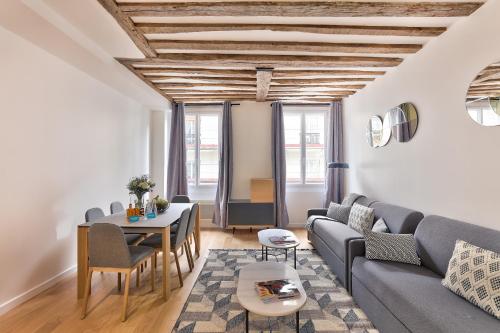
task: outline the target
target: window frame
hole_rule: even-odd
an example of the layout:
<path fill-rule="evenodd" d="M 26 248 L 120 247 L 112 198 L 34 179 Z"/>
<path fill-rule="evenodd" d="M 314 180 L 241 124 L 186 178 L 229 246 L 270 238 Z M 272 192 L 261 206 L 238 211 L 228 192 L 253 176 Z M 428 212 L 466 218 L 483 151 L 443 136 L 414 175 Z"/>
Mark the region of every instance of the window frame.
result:
<path fill-rule="evenodd" d="M 200 184 L 200 171 L 201 161 L 200 157 L 201 145 L 201 138 L 200 134 L 201 116 L 206 115 L 216 115 L 218 119 L 218 139 L 217 143 L 218 159 L 217 159 L 219 163 L 220 159 L 220 153 L 222 137 L 222 114 L 221 110 L 213 109 L 214 108 L 206 109 L 200 107 L 201 110 L 193 109 L 186 107 L 185 112 L 185 119 L 187 115 L 195 116 L 195 129 L 196 133 L 195 146 L 195 180 L 194 184 L 188 182 L 188 188 L 195 189 L 199 189 L 203 190 L 214 189 L 217 187 L 217 181 L 212 184 Z M 186 152 L 188 150 L 186 146 Z M 187 141 L 186 144 L 187 147 Z"/>
<path fill-rule="evenodd" d="M 296 114 L 300 115 L 300 182 L 290 182 L 286 179 L 287 187 L 294 188 L 323 188 L 325 184 L 326 180 L 327 167 L 328 163 L 327 158 L 329 125 L 328 118 L 329 107 L 325 106 L 284 106 L 283 114 L 285 119 L 286 114 Z M 306 176 L 307 170 L 307 154 L 306 131 L 306 114 L 324 114 L 324 148 L 325 164 L 324 162 L 325 172 L 323 182 L 307 182 Z M 285 156 L 286 154 L 286 139 L 285 141 Z"/>

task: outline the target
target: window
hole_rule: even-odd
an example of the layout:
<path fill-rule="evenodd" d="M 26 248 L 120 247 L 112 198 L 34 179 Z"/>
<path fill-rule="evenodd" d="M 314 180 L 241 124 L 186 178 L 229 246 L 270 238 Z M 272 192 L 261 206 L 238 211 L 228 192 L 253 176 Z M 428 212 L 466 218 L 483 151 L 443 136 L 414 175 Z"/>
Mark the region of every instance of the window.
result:
<path fill-rule="evenodd" d="M 219 164 L 220 121 L 221 121 L 220 113 L 215 111 L 205 111 L 201 112 L 186 112 L 185 117 L 186 160 L 187 166 L 187 179 L 190 186 L 216 185 L 218 180 Z"/>
<path fill-rule="evenodd" d="M 325 180 L 326 166 L 326 162 L 325 158 L 326 154 L 326 120 L 327 114 L 326 110 L 322 108 L 306 109 L 299 109 L 291 108 L 284 111 L 285 147 L 286 159 L 287 183 L 292 184 L 323 184 Z"/>

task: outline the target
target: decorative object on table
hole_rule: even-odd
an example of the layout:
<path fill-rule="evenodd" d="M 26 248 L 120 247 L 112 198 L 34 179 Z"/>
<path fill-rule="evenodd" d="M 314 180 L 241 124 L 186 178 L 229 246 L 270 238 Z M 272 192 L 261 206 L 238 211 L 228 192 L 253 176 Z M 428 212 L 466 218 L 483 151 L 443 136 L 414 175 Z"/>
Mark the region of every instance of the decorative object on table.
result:
<path fill-rule="evenodd" d="M 167 200 L 163 198 L 160 198 L 158 194 L 154 199 L 156 204 L 157 212 L 158 214 L 162 214 L 163 213 L 167 210 L 170 205 L 170 202 Z"/>
<path fill-rule="evenodd" d="M 445 277 L 442 281 L 442 285 L 458 295 L 492 315 L 500 320 L 500 254 L 495 252 L 478 247 L 462 240 L 457 240 L 455 246 Z"/>
<path fill-rule="evenodd" d="M 465 103 L 468 114 L 475 122 L 483 126 L 496 126 L 500 125 L 500 76 L 498 76 L 498 68 L 500 62 L 496 62 L 485 68 L 477 75 L 470 85 L 467 94 Z"/>
<path fill-rule="evenodd" d="M 416 107 L 411 103 L 403 103 L 395 107 L 388 111 L 389 115 L 388 117 L 386 113 L 384 120 L 385 123 L 386 119 L 390 119 L 390 123 L 384 125 L 388 126 L 390 124 L 392 135 L 399 142 L 407 142 L 411 140 L 416 132 L 418 125 L 418 115 Z"/>
<path fill-rule="evenodd" d="M 156 202 L 154 199 L 150 199 L 147 203 L 145 209 L 145 216 L 149 219 L 155 218 L 156 217 L 158 213 L 157 212 Z"/>
<path fill-rule="evenodd" d="M 204 266 L 199 274 L 173 329 L 172 333 L 192 332 L 195 328 L 198 333 L 226 332 L 231 333 L 240 333 L 245 331 L 245 309 L 240 305 L 236 296 L 236 286 L 241 269 L 252 263 L 260 262 L 260 250 L 225 249 L 227 250 L 209 250 Z M 297 253 L 300 264 L 296 270 L 303 285 L 308 287 L 304 288 L 307 299 L 307 314 L 300 316 L 301 332 L 340 332 L 353 333 L 368 332 L 373 333 L 377 332 L 365 314 L 356 304 L 349 294 L 335 277 L 328 265 L 318 254 L 315 250 L 302 250 L 298 249 Z M 283 317 L 275 317 L 261 316 L 254 313 L 250 313 L 249 329 L 253 332 L 280 332 L 287 333 L 295 331 L 295 317 L 293 313 Z M 224 272 L 224 279 L 214 281 L 214 272 Z M 262 281 L 268 278 L 261 276 L 253 281 Z M 269 306 L 258 301 L 263 306 Z"/>
<path fill-rule="evenodd" d="M 273 237 L 269 237 L 269 241 L 276 245 L 293 244 L 295 244 L 297 241 L 294 237 L 290 236 L 271 236 Z"/>
<path fill-rule="evenodd" d="M 139 177 L 133 177 L 127 185 L 127 189 L 129 190 L 129 194 L 134 194 L 137 199 L 135 203 L 137 208 L 142 209 L 143 207 L 143 198 L 146 193 L 152 192 L 153 188 L 155 187 L 155 183 L 150 179 L 148 175 L 143 175 Z"/>
<path fill-rule="evenodd" d="M 265 303 L 271 303 L 296 298 L 300 296 L 300 292 L 295 284 L 291 281 L 287 279 L 278 279 L 280 280 L 275 280 L 256 282 L 255 284 L 257 293 L 260 299 Z"/>

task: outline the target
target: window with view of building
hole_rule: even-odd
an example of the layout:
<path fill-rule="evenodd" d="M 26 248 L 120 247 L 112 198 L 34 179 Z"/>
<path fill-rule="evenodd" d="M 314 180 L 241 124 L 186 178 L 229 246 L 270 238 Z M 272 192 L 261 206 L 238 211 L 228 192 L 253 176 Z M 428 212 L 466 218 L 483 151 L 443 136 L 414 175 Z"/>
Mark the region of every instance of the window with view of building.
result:
<path fill-rule="evenodd" d="M 327 111 L 321 108 L 307 109 L 297 109 L 284 110 L 285 147 L 287 179 L 287 183 L 292 184 L 321 184 L 325 182 L 326 164 L 325 156 L 326 154 L 326 123 Z"/>
<path fill-rule="evenodd" d="M 189 186 L 212 185 L 216 185 L 218 180 L 219 164 L 220 123 L 221 119 L 220 112 L 186 112 L 185 117 L 186 160 L 187 166 L 187 178 Z"/>

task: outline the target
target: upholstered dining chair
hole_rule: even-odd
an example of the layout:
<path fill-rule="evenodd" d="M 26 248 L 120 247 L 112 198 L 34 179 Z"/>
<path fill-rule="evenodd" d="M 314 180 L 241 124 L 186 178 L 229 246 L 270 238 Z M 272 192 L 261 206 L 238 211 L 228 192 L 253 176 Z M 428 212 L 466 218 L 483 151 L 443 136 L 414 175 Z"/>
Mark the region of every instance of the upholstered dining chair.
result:
<path fill-rule="evenodd" d="M 125 273 L 125 279 L 124 301 L 120 320 L 125 321 L 127 317 L 127 307 L 131 275 L 134 269 L 137 269 L 137 276 L 139 276 L 139 265 L 147 260 L 151 257 L 151 285 L 153 292 L 155 287 L 155 253 L 154 249 L 144 246 L 133 246 L 127 245 L 123 232 L 120 227 L 109 223 L 96 223 L 91 226 L 89 230 L 88 240 L 89 244 L 89 267 L 85 290 L 84 301 L 82 309 L 81 320 L 86 317 L 88 303 L 91 285 L 93 271 Z"/>
<path fill-rule="evenodd" d="M 195 245 L 196 243 L 196 234 L 194 233 L 196 222 L 197 216 L 199 209 L 199 205 L 200 204 L 196 203 L 192 205 L 189 221 L 186 233 L 186 239 L 190 239 L 192 236 L 195 240 Z M 194 266 L 194 259 L 189 242 L 186 242 L 185 246 L 188 257 L 189 260 L 190 258 L 190 269 L 192 272 L 192 270 Z"/>
<path fill-rule="evenodd" d="M 173 197 L 171 201 L 173 203 L 190 203 L 190 198 L 186 195 L 177 195 Z"/>
<path fill-rule="evenodd" d="M 189 217 L 191 209 L 186 207 L 183 211 L 179 220 L 178 225 L 176 232 L 170 234 L 170 252 L 173 252 L 177 269 L 180 286 L 181 288 L 183 285 L 183 280 L 178 257 L 177 251 L 185 245 L 187 241 L 186 236 L 189 221 Z M 157 253 L 162 251 L 162 234 L 154 234 L 143 241 L 139 244 L 141 245 L 154 248 L 155 250 L 155 258 Z M 188 264 L 191 270 L 191 264 L 188 258 Z M 162 253 L 164 256 L 169 254 Z M 156 268 L 156 266 L 153 266 L 152 269 Z"/>
<path fill-rule="evenodd" d="M 129 234 L 125 234 L 125 236 L 126 240 L 129 245 L 136 245 L 141 242 L 140 241 L 144 239 L 145 235 L 141 234 L 135 234 L 131 233 Z M 111 215 L 116 214 L 118 214 L 124 212 L 125 210 L 121 202 L 117 201 L 115 201 L 110 204 L 110 211 Z"/>

